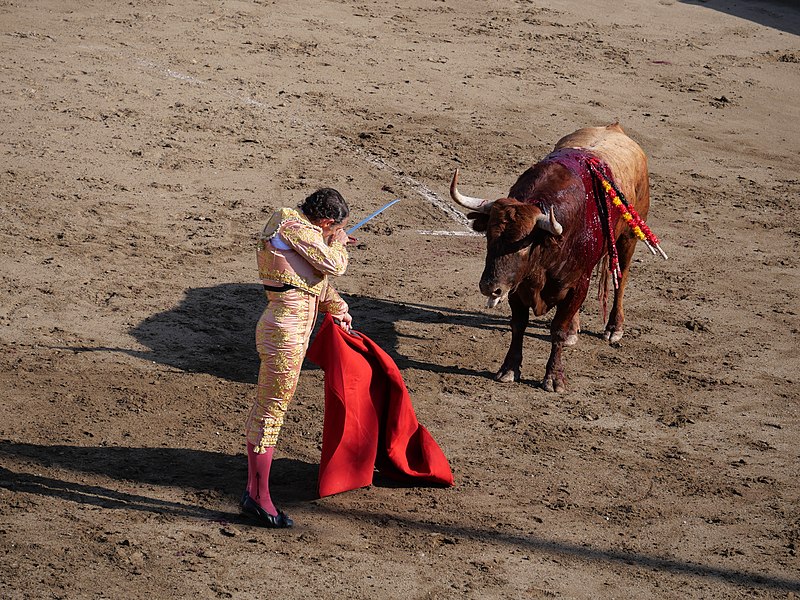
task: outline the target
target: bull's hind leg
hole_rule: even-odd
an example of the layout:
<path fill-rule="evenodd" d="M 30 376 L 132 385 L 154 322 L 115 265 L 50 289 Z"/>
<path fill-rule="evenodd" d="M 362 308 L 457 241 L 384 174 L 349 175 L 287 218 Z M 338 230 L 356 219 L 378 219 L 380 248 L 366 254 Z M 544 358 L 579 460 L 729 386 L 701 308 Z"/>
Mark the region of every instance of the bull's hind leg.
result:
<path fill-rule="evenodd" d="M 613 304 L 605 330 L 604 335 L 604 339 L 612 343 L 618 342 L 623 336 L 624 330 L 624 315 L 623 300 L 625 288 L 627 284 L 632 259 L 636 245 L 637 239 L 632 232 L 626 231 L 618 237 L 616 243 L 621 273 L 618 287 L 615 291 Z"/>
<path fill-rule="evenodd" d="M 528 325 L 530 316 L 530 311 L 529 307 L 523 304 L 515 293 L 509 294 L 509 304 L 512 310 L 511 325 L 512 336 L 510 346 L 502 366 L 496 374 L 494 378 L 496 381 L 505 383 L 519 381 L 521 376 L 522 351 L 525 331 Z"/>
<path fill-rule="evenodd" d="M 632 230 L 620 220 L 618 227 L 619 234 L 616 241 L 621 275 L 618 288 L 615 292 L 613 305 L 603 338 L 612 343 L 619 341 L 623 335 L 624 315 L 623 298 L 628 279 L 631 263 L 637 240 Z M 649 210 L 650 200 L 649 179 L 646 170 L 638 176 L 635 193 L 628 198 L 642 219 L 646 221 Z"/>

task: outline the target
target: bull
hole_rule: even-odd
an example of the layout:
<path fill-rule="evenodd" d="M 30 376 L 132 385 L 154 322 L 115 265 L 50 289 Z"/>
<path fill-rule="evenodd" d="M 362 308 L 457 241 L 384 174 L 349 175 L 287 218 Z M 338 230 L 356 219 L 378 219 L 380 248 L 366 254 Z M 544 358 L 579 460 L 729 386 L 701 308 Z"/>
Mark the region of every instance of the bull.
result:
<path fill-rule="evenodd" d="M 638 144 L 628 137 L 618 122 L 604 127 L 589 127 L 578 130 L 560 139 L 551 153 L 524 172 L 512 186 L 507 197 L 492 201 L 463 195 L 458 190 L 458 169 L 453 176 L 449 193 L 455 202 L 468 209 L 473 229 L 485 233 L 487 244 L 485 264 L 479 286 L 491 309 L 506 297 L 511 307 L 511 343 L 504 360 L 494 379 L 503 383 L 520 380 L 524 334 L 532 311 L 538 317 L 556 308 L 550 327 L 551 350 L 542 385 L 545 390 L 560 392 L 567 387 L 561 351 L 577 342 L 580 329 L 579 310 L 585 300 L 593 270 L 602 261 L 606 266 L 611 252 L 615 253 L 614 296 L 604 333 L 604 340 L 613 343 L 622 339 L 624 328 L 623 299 L 635 247 L 639 238 L 620 210 L 605 201 L 609 183 L 601 185 L 604 174 L 638 217 L 644 230 L 650 201 L 647 157 Z M 602 299 L 608 291 L 608 269 L 602 268 Z"/>

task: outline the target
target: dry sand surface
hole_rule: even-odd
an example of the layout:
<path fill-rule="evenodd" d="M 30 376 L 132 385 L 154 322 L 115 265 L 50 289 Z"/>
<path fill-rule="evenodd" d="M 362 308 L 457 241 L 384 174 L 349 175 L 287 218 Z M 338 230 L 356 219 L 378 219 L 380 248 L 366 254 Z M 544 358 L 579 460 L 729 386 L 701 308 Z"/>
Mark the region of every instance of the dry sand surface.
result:
<path fill-rule="evenodd" d="M 0 246 L 3 252 L 0 309 L 0 598 L 189 598 L 800 598 L 799 330 L 800 159 L 800 8 L 796 2 L 641 0 L 410 0 L 273 1 L 265 0 L 0 0 Z M 356 327 L 379 343 L 400 366 L 419 417 L 449 457 L 457 483 L 453 488 L 402 487 L 377 477 L 375 485 L 321 500 L 315 494 L 323 409 L 322 372 L 308 364 L 279 443 L 272 483 L 276 502 L 297 521 L 296 528 L 279 532 L 253 527 L 236 509 L 246 475 L 243 423 L 255 390 L 254 324 L 264 306 L 255 268 L 254 238 L 270 212 L 325 184 L 341 190 L 358 219 L 396 197 L 403 200 L 360 231 L 348 273 L 335 282 L 351 303 Z M 448 198 L 449 176 L 459 166 L 464 194 L 503 197 L 519 174 L 567 132 L 618 120 L 649 154 L 653 202 L 649 222 L 670 257 L 666 262 L 638 247 L 626 298 L 626 335 L 609 346 L 593 291 L 583 309 L 581 341 L 565 353 L 569 389 L 558 395 L 539 388 L 549 350 L 547 317 L 531 321 L 521 383 L 493 382 L 510 340 L 507 303 L 488 311 L 477 288 L 486 249 Z"/>

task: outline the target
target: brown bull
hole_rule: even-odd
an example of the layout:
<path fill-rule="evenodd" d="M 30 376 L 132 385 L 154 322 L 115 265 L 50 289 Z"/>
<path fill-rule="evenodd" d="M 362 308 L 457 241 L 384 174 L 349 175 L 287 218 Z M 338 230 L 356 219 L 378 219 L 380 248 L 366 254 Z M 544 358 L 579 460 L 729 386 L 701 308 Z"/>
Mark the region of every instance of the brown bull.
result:
<path fill-rule="evenodd" d="M 480 282 L 480 290 L 488 299 L 488 307 L 494 307 L 506 296 L 512 309 L 511 321 L 512 337 L 509 351 L 494 379 L 503 382 L 519 381 L 524 333 L 529 321 L 529 310 L 539 317 L 555 306 L 556 312 L 551 324 L 551 352 L 542 386 L 548 391 L 562 391 L 566 384 L 562 358 L 562 347 L 576 344 L 579 330 L 579 310 L 585 299 L 594 267 L 611 252 L 615 252 L 619 267 L 613 302 L 604 334 L 606 341 L 616 342 L 623 336 L 623 297 L 637 237 L 618 211 L 608 208 L 602 186 L 587 164 L 599 164 L 641 219 L 646 219 L 650 202 L 647 158 L 641 148 L 617 124 L 581 129 L 559 140 L 553 152 L 523 173 L 512 187 L 507 198 L 491 201 L 464 196 L 457 190 L 458 170 L 454 174 L 451 186 L 451 198 L 471 211 L 475 231 L 484 231 L 488 240 L 485 267 Z M 608 238 L 615 240 L 615 251 Z"/>

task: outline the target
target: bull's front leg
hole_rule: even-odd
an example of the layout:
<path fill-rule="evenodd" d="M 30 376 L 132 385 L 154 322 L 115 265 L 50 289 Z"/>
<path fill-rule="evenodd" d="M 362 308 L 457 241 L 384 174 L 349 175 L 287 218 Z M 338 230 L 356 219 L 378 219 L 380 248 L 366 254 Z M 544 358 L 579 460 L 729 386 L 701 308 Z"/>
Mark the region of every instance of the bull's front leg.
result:
<path fill-rule="evenodd" d="M 542 382 L 543 389 L 550 392 L 563 392 L 566 388 L 566 377 L 564 372 L 562 354 L 565 340 L 557 339 L 554 334 L 552 343 L 550 356 L 547 363 L 545 376 Z"/>
<path fill-rule="evenodd" d="M 524 335 L 529 322 L 530 314 L 529 307 L 522 303 L 516 293 L 509 294 L 509 303 L 512 312 L 511 319 L 511 329 L 512 333 L 511 342 L 508 352 L 500 369 L 496 374 L 494 378 L 496 381 L 505 383 L 510 382 L 519 381 L 521 376 L 521 369 Z"/>
<path fill-rule="evenodd" d="M 578 343 L 578 334 L 581 331 L 580 326 L 580 313 L 577 311 L 572 320 L 569 330 L 568 335 L 564 343 L 565 346 L 572 346 Z"/>
<path fill-rule="evenodd" d="M 566 388 L 566 379 L 562 356 L 564 346 L 573 345 L 576 340 L 579 323 L 578 312 L 588 289 L 588 277 L 582 285 L 558 304 L 555 315 L 551 323 L 551 351 L 546 368 L 545 376 L 542 382 L 542 386 L 546 391 L 563 392 Z"/>

